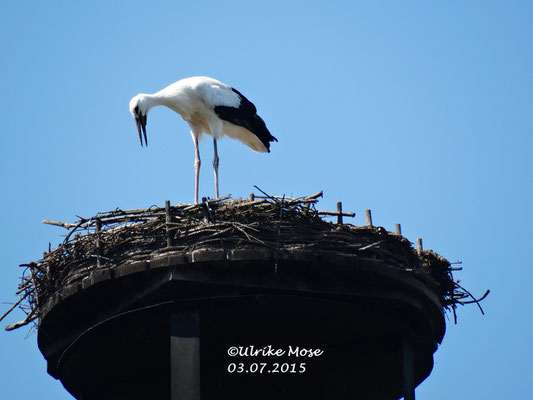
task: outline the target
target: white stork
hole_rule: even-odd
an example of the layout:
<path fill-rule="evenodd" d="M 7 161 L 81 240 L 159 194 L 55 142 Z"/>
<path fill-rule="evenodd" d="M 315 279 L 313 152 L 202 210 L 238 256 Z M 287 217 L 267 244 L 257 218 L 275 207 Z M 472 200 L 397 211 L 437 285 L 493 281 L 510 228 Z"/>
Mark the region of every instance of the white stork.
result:
<path fill-rule="evenodd" d="M 219 159 L 217 151 L 217 140 L 225 135 L 238 140 L 257 152 L 270 152 L 270 142 L 277 140 L 268 130 L 264 121 L 257 113 L 256 107 L 243 95 L 235 89 L 217 80 L 207 77 L 191 77 L 176 82 L 154 94 L 139 94 L 132 98 L 129 104 L 129 109 L 136 122 L 140 142 L 143 147 L 142 131 L 144 138 L 144 143 L 147 147 L 146 127 L 148 111 L 152 108 L 159 105 L 163 105 L 178 113 L 189 125 L 195 149 L 195 202 L 198 203 L 199 170 L 201 162 L 199 153 L 198 140 L 204 132 L 212 136 L 214 147 L 214 156 L 213 165 L 214 169 L 216 197 L 219 197 L 218 180 L 218 169 Z"/>

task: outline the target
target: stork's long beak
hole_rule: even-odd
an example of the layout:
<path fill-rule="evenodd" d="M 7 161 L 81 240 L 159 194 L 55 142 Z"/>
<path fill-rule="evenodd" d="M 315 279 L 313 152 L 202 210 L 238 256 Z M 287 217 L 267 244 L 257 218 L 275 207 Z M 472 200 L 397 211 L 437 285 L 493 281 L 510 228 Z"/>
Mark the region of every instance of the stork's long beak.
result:
<path fill-rule="evenodd" d="M 136 118 L 135 117 L 136 127 L 137 125 L 138 134 L 141 145 L 142 147 L 143 145 L 143 135 L 144 137 L 144 143 L 147 147 L 147 142 L 146 125 L 147 117 L 145 116 L 140 116 Z M 142 135 L 141 133 L 142 130 Z"/>

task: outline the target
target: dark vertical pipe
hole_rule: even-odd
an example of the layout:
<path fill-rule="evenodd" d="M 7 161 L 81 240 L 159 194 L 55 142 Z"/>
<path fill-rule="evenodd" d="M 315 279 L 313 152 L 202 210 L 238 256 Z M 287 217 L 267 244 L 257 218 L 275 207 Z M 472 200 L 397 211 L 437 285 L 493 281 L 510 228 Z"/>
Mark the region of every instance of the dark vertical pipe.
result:
<path fill-rule="evenodd" d="M 415 400 L 414 372 L 414 364 L 413 353 L 411 345 L 404 339 L 402 339 L 401 351 L 402 353 L 402 366 L 403 380 L 404 396 L 404 400 Z"/>
<path fill-rule="evenodd" d="M 200 400 L 200 348 L 199 325 L 199 315 L 198 311 L 186 311 L 172 314 L 170 320 L 170 345 L 171 367 L 171 400 Z"/>

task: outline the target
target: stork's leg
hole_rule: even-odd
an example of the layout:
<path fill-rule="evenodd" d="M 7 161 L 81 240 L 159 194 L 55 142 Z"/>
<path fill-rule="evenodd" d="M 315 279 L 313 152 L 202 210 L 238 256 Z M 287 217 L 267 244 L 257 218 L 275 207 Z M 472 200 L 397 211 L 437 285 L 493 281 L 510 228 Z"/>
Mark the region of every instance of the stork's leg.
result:
<path fill-rule="evenodd" d="M 214 153 L 213 166 L 214 170 L 215 184 L 216 198 L 220 197 L 219 196 L 218 174 L 218 170 L 219 160 L 217 149 L 217 141 L 214 137 L 213 141 L 214 147 Z"/>
<path fill-rule="evenodd" d="M 199 183 L 199 174 L 201 163 L 198 144 L 198 137 L 194 135 L 193 140 L 195 151 L 195 199 L 195 203 L 198 203 Z"/>

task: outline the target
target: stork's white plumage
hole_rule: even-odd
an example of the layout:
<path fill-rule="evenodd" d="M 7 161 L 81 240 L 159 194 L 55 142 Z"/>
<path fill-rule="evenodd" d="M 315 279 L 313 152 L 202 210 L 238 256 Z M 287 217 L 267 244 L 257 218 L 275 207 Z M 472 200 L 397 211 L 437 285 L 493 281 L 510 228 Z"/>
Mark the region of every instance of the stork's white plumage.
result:
<path fill-rule="evenodd" d="M 191 77 L 176 82 L 154 94 L 139 94 L 132 98 L 129 105 L 130 111 L 136 121 L 139 138 L 141 145 L 147 145 L 146 129 L 147 115 L 150 109 L 159 105 L 165 106 L 178 113 L 189 125 L 195 149 L 195 202 L 198 203 L 199 170 L 201 164 L 198 145 L 198 141 L 203 132 L 212 136 L 214 147 L 214 158 L 213 163 L 215 178 L 215 186 L 216 196 L 219 197 L 218 182 L 218 169 L 219 159 L 217 149 L 217 140 L 225 135 L 238 140 L 257 152 L 269 152 L 270 142 L 277 140 L 268 130 L 264 121 L 257 114 L 256 107 L 243 95 L 235 89 L 217 80 L 207 77 Z"/>

